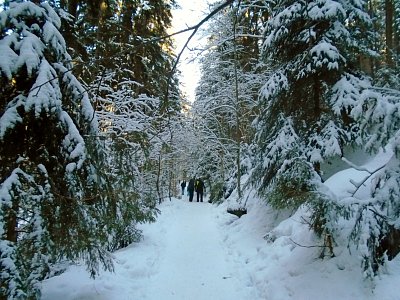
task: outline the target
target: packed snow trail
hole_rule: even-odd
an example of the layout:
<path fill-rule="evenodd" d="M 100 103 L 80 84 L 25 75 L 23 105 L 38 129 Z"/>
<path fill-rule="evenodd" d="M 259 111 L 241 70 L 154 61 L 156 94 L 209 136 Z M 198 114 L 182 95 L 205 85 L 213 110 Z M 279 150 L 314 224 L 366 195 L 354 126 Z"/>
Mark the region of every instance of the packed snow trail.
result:
<path fill-rule="evenodd" d="M 131 299 L 166 300 L 170 299 L 181 300 L 216 300 L 233 299 L 237 300 L 254 299 L 254 290 L 248 287 L 234 275 L 238 268 L 233 260 L 228 259 L 228 250 L 223 243 L 223 235 L 217 221 L 215 207 L 207 203 L 188 202 L 185 196 L 183 200 L 175 199 L 163 203 L 161 207 L 162 212 L 155 223 L 142 225 L 144 237 L 143 241 L 132 245 L 115 253 L 116 268 L 114 273 L 103 272 L 94 280 L 90 279 L 83 266 L 74 266 L 60 276 L 54 277 L 45 282 L 42 300 L 65 299 Z"/>
<path fill-rule="evenodd" d="M 247 299 L 238 288 L 240 284 L 233 275 L 232 270 L 226 260 L 226 255 L 221 240 L 221 236 L 218 230 L 210 204 L 197 202 L 178 206 L 172 217 L 168 220 L 169 224 L 165 233 L 167 243 L 158 274 L 149 282 L 149 299 L 158 299 L 158 295 L 163 295 L 163 299 Z"/>

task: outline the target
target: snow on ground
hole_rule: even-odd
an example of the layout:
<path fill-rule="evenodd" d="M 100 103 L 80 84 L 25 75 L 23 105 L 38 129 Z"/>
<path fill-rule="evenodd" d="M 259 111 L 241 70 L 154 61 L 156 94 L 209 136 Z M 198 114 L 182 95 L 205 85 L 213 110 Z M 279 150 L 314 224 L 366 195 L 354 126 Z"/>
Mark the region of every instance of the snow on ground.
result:
<path fill-rule="evenodd" d="M 279 223 L 281 217 L 266 207 L 262 202 L 257 200 L 252 203 L 248 214 L 235 221 L 231 220 L 225 231 L 225 242 L 230 250 L 229 259 L 233 259 L 237 265 L 241 266 L 236 275 L 249 286 L 252 286 L 257 293 L 257 297 L 248 299 L 284 300 L 288 299 L 299 300 L 329 300 L 380 299 L 391 300 L 400 299 L 397 289 L 393 288 L 396 282 L 400 282 L 400 259 L 398 258 L 390 263 L 386 274 L 377 279 L 375 292 L 371 291 L 369 284 L 363 280 L 359 259 L 350 255 L 346 248 L 334 248 L 336 257 L 320 259 L 321 248 L 315 247 L 321 244 L 301 218 L 307 215 L 307 211 L 299 210 L 287 219 Z M 222 215 L 222 210 L 220 217 L 227 224 L 230 216 Z M 310 246 L 313 248 L 301 247 L 303 246 Z M 270 222 L 275 219 L 276 223 Z"/>
<path fill-rule="evenodd" d="M 185 196 L 184 200 L 176 199 L 164 202 L 160 208 L 162 212 L 156 223 L 141 225 L 145 239 L 141 242 L 130 246 L 115 253 L 116 268 L 115 273 L 104 272 L 94 280 L 90 279 L 83 266 L 74 266 L 62 275 L 54 277 L 46 281 L 43 286 L 43 300 L 64 299 L 159 299 L 255 299 L 254 290 L 238 280 L 236 273 L 238 268 L 232 261 L 228 260 L 228 248 L 223 244 L 221 227 L 215 222 L 220 211 L 213 206 L 207 203 L 188 202 Z"/>
<path fill-rule="evenodd" d="M 335 257 L 320 258 L 322 248 L 318 247 L 321 243 L 310 230 L 303 218 L 309 213 L 303 208 L 295 212 L 275 212 L 250 192 L 247 202 L 248 214 L 238 218 L 225 212 L 229 203 L 218 206 L 205 203 L 189 203 L 186 197 L 163 202 L 160 207 L 161 214 L 155 223 L 141 225 L 144 237 L 143 241 L 132 245 L 115 253 L 115 273 L 104 272 L 94 280 L 90 279 L 83 266 L 72 266 L 64 274 L 51 278 L 43 283 L 43 300 L 66 299 L 80 299 L 84 300 L 97 299 L 130 299 L 221 300 L 225 299 L 244 300 L 321 300 L 352 300 L 356 299 L 377 300 L 399 300 L 400 296 L 396 287 L 400 281 L 400 256 L 388 263 L 386 271 L 374 281 L 375 288 L 371 290 L 371 283 L 363 280 L 359 257 L 355 254 L 351 255 L 345 244 L 334 247 Z M 347 169 L 336 174 L 325 183 L 339 197 L 344 197 L 351 187 L 348 183 L 350 178 L 358 182 L 365 177 L 365 173 L 352 169 Z M 384 153 L 376 160 L 365 166 L 374 169 L 391 157 L 390 153 Z"/>

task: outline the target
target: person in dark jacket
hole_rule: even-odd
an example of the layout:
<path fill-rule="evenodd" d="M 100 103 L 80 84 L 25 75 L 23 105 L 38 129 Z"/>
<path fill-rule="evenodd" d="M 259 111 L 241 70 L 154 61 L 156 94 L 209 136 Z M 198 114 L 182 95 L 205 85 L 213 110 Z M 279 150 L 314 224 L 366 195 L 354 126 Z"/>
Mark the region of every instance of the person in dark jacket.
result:
<path fill-rule="evenodd" d="M 184 191 L 186 186 L 186 182 L 184 179 L 181 184 L 182 192 L 182 197 L 184 195 Z"/>
<path fill-rule="evenodd" d="M 192 178 L 191 180 L 190 178 L 187 189 L 189 196 L 189 201 L 191 202 L 193 201 L 194 191 L 195 180 Z"/>
<path fill-rule="evenodd" d="M 195 188 L 197 195 L 197 202 L 203 202 L 204 185 L 204 182 L 200 179 L 202 178 L 198 178 L 195 182 Z"/>

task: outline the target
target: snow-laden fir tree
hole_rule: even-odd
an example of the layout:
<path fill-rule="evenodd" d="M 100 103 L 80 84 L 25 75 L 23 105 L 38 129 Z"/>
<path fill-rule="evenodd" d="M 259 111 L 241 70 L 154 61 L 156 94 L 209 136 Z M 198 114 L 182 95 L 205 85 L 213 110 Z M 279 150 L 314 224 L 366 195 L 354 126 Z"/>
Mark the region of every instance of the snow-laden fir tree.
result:
<path fill-rule="evenodd" d="M 358 252 L 363 259 L 362 264 L 365 276 L 370 279 L 380 271 L 380 267 L 387 259 L 392 260 L 400 251 L 400 210 L 399 199 L 400 195 L 399 184 L 400 180 L 399 139 L 400 120 L 399 116 L 400 106 L 400 91 L 387 88 L 375 87 L 367 80 L 362 81 L 350 75 L 340 81 L 336 86 L 342 97 L 341 103 L 348 101 L 352 118 L 358 121 L 361 135 L 366 149 L 373 152 L 384 149 L 392 155 L 389 161 L 381 164 L 377 169 L 370 170 L 364 181 L 371 180 L 372 186 L 370 192 L 362 198 L 357 194 L 363 183 L 356 183 L 352 195 L 344 201 L 346 208 L 353 212 L 355 222 L 350 238 L 350 246 L 355 245 Z M 351 81 L 353 89 L 346 89 Z"/>
<path fill-rule="evenodd" d="M 332 237 L 340 233 L 335 231 L 340 217 L 354 222 L 354 228 L 349 238 L 349 247 L 363 258 L 362 263 L 365 276 L 372 277 L 387 258 L 392 259 L 399 251 L 400 240 L 399 221 L 400 211 L 398 201 L 399 163 L 398 159 L 399 105 L 400 93 L 394 89 L 393 80 L 382 82 L 378 80 L 383 87 L 374 86 L 373 81 L 362 70 L 372 73 L 370 68 L 366 68 L 365 61 L 378 58 L 379 49 L 371 50 L 372 43 L 367 41 L 366 36 L 373 38 L 378 36 L 369 30 L 372 24 L 367 11 L 367 3 L 363 1 L 344 0 L 340 1 L 320 0 L 316 1 L 279 1 L 272 11 L 273 16 L 266 25 L 264 51 L 266 59 L 273 67 L 274 71 L 262 90 L 260 101 L 261 114 L 257 122 L 259 154 L 255 176 L 259 181 L 259 191 L 268 197 L 268 201 L 276 207 L 296 207 L 306 202 L 312 209 L 311 223 L 314 230 L 325 237 L 325 246 L 333 251 Z M 346 156 L 346 145 L 357 145 L 371 151 L 385 148 L 394 152 L 392 159 L 385 165 L 371 173 L 366 179 L 372 179 L 373 189 L 368 197 L 357 198 L 357 191 L 363 183 L 355 183 L 355 191 L 349 199 L 337 199 L 321 186 L 321 164 L 333 156 Z"/>
<path fill-rule="evenodd" d="M 320 164 L 333 156 L 342 156 L 345 145 L 361 143 L 358 125 L 349 115 L 353 104 L 359 100 L 343 96 L 353 89 L 359 89 L 358 85 L 348 80 L 344 86 L 337 83 L 352 76 L 362 83 L 365 79 L 357 59 L 360 55 L 368 56 L 372 54 L 365 43 L 371 23 L 367 13 L 366 1 L 341 0 L 337 1 L 329 0 L 298 1 L 294 0 L 280 0 L 271 6 L 271 17 L 265 25 L 265 40 L 263 44 L 263 55 L 273 71 L 261 91 L 260 98 L 260 115 L 255 123 L 257 129 L 256 142 L 258 146 L 258 157 L 253 175 L 260 193 L 265 196 L 272 205 L 279 208 L 296 208 L 307 201 L 313 209 L 312 224 L 317 233 L 326 235 L 330 244 L 330 235 L 334 229 L 335 214 L 328 213 L 336 206 L 328 201 L 329 197 L 320 192 L 321 176 L 322 171 Z M 338 85 L 345 90 L 337 90 Z"/>
<path fill-rule="evenodd" d="M 66 50 L 66 44 L 58 29 L 61 23 L 60 19 L 48 2 L 10 1 L 8 8 L 0 13 L 0 70 L 1 74 L 0 147 L 1 164 L 0 169 L 0 298 L 20 299 L 40 297 L 40 282 L 50 271 L 50 264 L 63 259 L 80 259 L 85 261 L 92 276 L 96 273 L 101 262 L 108 269 L 112 268 L 111 260 L 104 246 L 108 236 L 103 230 L 99 212 L 107 199 L 101 198 L 105 180 L 101 177 L 95 159 L 103 159 L 96 143 L 91 136 L 97 135 L 97 122 L 86 92 L 71 72 L 71 59 Z"/>

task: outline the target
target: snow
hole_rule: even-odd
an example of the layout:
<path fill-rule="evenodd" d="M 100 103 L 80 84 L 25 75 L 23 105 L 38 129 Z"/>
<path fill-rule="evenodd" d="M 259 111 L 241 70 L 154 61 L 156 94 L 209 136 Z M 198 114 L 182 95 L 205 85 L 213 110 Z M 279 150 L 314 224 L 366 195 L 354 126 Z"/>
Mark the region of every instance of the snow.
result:
<path fill-rule="evenodd" d="M 0 188 L 0 205 L 3 207 L 12 207 L 12 196 L 13 198 L 12 191 L 13 187 L 22 185 L 21 184 L 20 180 L 19 182 L 19 177 L 21 174 L 24 175 L 26 174 L 19 168 L 15 168 L 11 173 L 11 175 L 9 176 L 1 183 Z M 0 235 L 2 235 L 4 230 L 1 226 L 0 229 Z"/>
<path fill-rule="evenodd" d="M 341 57 L 337 48 L 329 42 L 323 41 L 320 42 L 320 43 L 316 45 L 310 50 L 310 54 L 312 57 L 314 64 L 315 68 L 319 68 L 323 66 L 323 65 L 327 65 L 328 70 L 337 69 L 339 69 L 338 60 L 339 62 L 340 58 L 344 59 Z"/>
<path fill-rule="evenodd" d="M 93 107 L 91 104 L 88 94 L 78 80 L 71 71 L 61 64 L 55 62 L 54 67 L 58 72 L 62 74 L 62 80 L 68 87 L 69 91 L 75 99 L 80 99 L 79 102 L 80 111 L 85 120 L 90 121 L 90 127 L 93 132 L 97 132 L 98 128 L 97 118 L 95 116 Z M 70 56 L 66 56 L 67 59 Z"/>
<path fill-rule="evenodd" d="M 86 158 L 85 143 L 83 139 L 73 121 L 69 115 L 64 111 L 62 110 L 60 118 L 66 127 L 68 133 L 65 137 L 63 141 L 63 146 L 69 153 L 69 157 L 71 160 L 78 159 L 78 162 L 75 164 L 68 164 L 66 168 L 67 172 L 71 172 L 75 170 L 75 166 L 80 169 Z"/>
<path fill-rule="evenodd" d="M 187 198 L 167 200 L 160 205 L 161 214 L 155 223 L 139 225 L 144 237 L 142 241 L 131 245 L 114 253 L 115 273 L 103 272 L 95 279 L 90 279 L 83 265 L 73 265 L 64 274 L 46 280 L 43 284 L 43 300 L 58 299 L 153 299 L 238 299 L 260 299 L 278 300 L 289 299 L 304 300 L 308 299 L 341 300 L 352 299 L 387 300 L 398 299 L 398 291 L 392 287 L 400 281 L 400 257 L 388 262 L 386 271 L 377 278 L 371 290 L 371 283 L 364 280 L 360 266 L 360 257 L 351 254 L 347 247 L 334 247 L 335 257 L 320 258 L 322 242 L 309 229 L 309 225 L 304 221 L 310 212 L 303 206 L 297 212 L 285 211 L 278 212 L 269 207 L 251 192 L 247 201 L 248 214 L 239 218 L 226 212 L 228 202 L 218 206 L 207 203 L 189 203 Z M 325 184 L 340 197 L 345 194 L 349 178 L 357 180 L 364 175 L 354 169 L 349 169 L 331 177 Z M 378 158 L 363 166 L 374 169 L 389 159 L 391 152 L 381 152 Z"/>
<path fill-rule="evenodd" d="M 235 274 L 240 267 L 235 263 L 229 260 L 229 249 L 224 243 L 221 227 L 217 226 L 220 217 L 219 210 L 207 203 L 189 203 L 185 197 L 184 201 L 177 199 L 164 202 L 161 207 L 162 213 L 155 224 L 142 225 L 144 237 L 142 242 L 130 246 L 115 253 L 115 274 L 103 272 L 96 280 L 91 279 L 82 266 L 73 266 L 63 275 L 51 278 L 44 283 L 43 300 L 50 299 L 175 299 L 254 299 L 253 289 L 244 285 Z"/>
<path fill-rule="evenodd" d="M 21 122 L 23 121 L 17 110 L 19 104 L 24 102 L 26 97 L 25 97 L 19 94 L 14 101 L 16 105 L 10 106 L 12 107 L 7 107 L 3 114 L 0 118 L 0 139 L 1 141 L 4 137 L 7 131 L 8 130 L 12 129 L 16 124 Z"/>
<path fill-rule="evenodd" d="M 26 100 L 25 106 L 25 110 L 29 111 L 33 109 L 35 112 L 35 117 L 39 118 L 39 117 L 43 112 L 52 113 L 61 110 L 61 101 L 62 97 L 60 89 L 58 82 L 53 79 L 58 77 L 55 71 L 47 61 L 47 60 L 43 58 L 40 64 L 39 71 L 37 76 L 36 81 L 32 87 Z"/>
<path fill-rule="evenodd" d="M 328 1 L 330 0 L 326 1 L 314 1 L 308 4 L 308 13 L 307 13 L 309 17 L 315 20 L 324 19 L 328 17 L 334 17 L 339 14 L 345 15 L 345 12 L 343 8 L 338 2 L 334 1 Z"/>
<path fill-rule="evenodd" d="M 51 48 L 57 51 L 57 55 L 60 56 L 64 55 L 66 47 L 65 41 L 63 37 L 56 27 L 50 22 L 46 22 L 43 27 L 43 39 L 45 43 L 49 44 Z"/>
<path fill-rule="evenodd" d="M 288 85 L 288 80 L 284 73 L 280 72 L 275 72 L 267 81 L 265 85 L 262 88 L 260 94 L 267 100 L 271 99 L 273 95 L 275 95 L 281 91 L 281 90 L 285 90 L 288 88 L 289 84 Z"/>
<path fill-rule="evenodd" d="M 290 149 L 294 148 L 294 146 L 297 143 L 298 137 L 293 128 L 293 123 L 291 117 L 283 120 L 284 123 L 278 133 L 276 138 L 270 143 L 266 146 L 267 152 L 266 158 L 264 161 L 263 167 L 268 167 L 272 165 L 276 161 L 285 157 Z M 281 168 L 284 169 L 284 167 Z"/>
<path fill-rule="evenodd" d="M 3 74 L 10 80 L 12 79 L 12 76 L 14 68 L 15 63 L 18 59 L 18 55 L 10 48 L 10 45 L 16 42 L 16 39 L 14 35 L 10 35 L 12 36 L 7 36 L 0 40 L 0 69 Z"/>
<path fill-rule="evenodd" d="M 25 65 L 27 70 L 28 76 L 31 76 L 37 69 L 43 56 L 45 46 L 37 36 L 25 30 L 23 30 L 24 37 L 20 43 L 21 43 L 19 48 L 20 52 L 18 59 L 16 63 L 16 68 L 21 68 Z"/>

